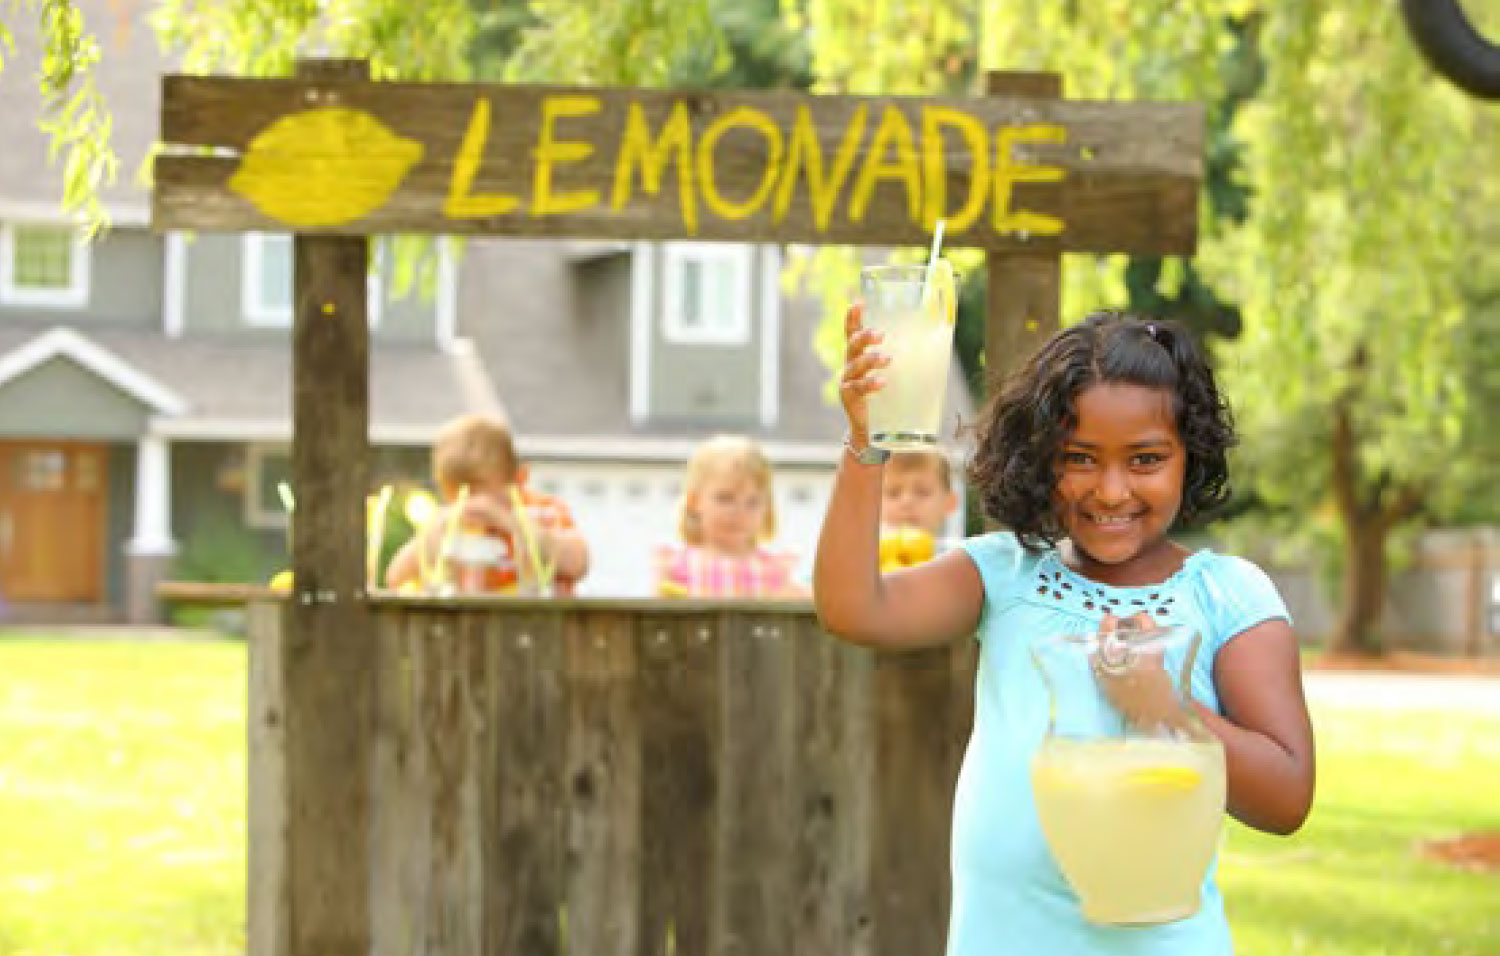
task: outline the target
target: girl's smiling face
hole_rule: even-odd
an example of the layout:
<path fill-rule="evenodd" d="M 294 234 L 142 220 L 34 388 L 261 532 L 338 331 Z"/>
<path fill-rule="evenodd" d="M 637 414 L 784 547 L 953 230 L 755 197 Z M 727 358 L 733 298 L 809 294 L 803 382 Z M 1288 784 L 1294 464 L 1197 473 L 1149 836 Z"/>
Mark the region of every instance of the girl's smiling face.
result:
<path fill-rule="evenodd" d="M 1171 392 L 1118 382 L 1092 384 L 1077 395 L 1074 404 L 1078 424 L 1065 441 L 1059 456 L 1055 506 L 1073 548 L 1067 563 L 1086 576 L 1107 584 L 1130 585 L 1158 583 L 1181 566 L 1183 552 L 1166 537 L 1181 507 L 1187 455 L 1177 428 Z"/>
<path fill-rule="evenodd" d="M 754 478 L 738 468 L 719 468 L 710 472 L 690 496 L 688 506 L 696 518 L 702 547 L 712 552 L 727 556 L 745 556 L 754 550 L 765 522 L 768 503 L 765 490 Z"/>

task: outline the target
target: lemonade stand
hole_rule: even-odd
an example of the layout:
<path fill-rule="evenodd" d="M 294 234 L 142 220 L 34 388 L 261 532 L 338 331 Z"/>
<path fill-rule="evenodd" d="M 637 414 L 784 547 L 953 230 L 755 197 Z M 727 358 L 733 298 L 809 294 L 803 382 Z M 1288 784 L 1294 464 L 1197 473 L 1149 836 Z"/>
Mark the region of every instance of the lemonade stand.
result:
<path fill-rule="evenodd" d="M 154 161 L 153 225 L 160 230 L 294 232 L 293 459 L 296 517 L 288 591 L 252 594 L 247 950 L 254 956 L 322 956 L 329 953 L 424 954 L 865 952 L 885 956 L 940 951 L 946 917 L 947 831 L 953 784 L 972 716 L 973 648 L 883 658 L 827 639 L 806 602 L 757 603 L 372 594 L 368 554 L 369 414 L 368 236 L 395 233 L 923 247 L 946 216 L 950 246 L 985 249 L 990 289 L 987 348 L 991 369 L 1010 366 L 1055 325 L 1062 252 L 1190 254 L 1195 246 L 1203 148 L 1202 110 L 1188 103 L 1070 103 L 1053 74 L 993 74 L 987 96 L 930 98 L 374 82 L 362 61 L 314 61 L 277 80 L 177 75 L 163 80 L 161 148 Z M 913 562 L 931 546 L 920 541 L 899 560 Z M 934 340 L 953 335 L 946 323 L 928 323 Z"/>

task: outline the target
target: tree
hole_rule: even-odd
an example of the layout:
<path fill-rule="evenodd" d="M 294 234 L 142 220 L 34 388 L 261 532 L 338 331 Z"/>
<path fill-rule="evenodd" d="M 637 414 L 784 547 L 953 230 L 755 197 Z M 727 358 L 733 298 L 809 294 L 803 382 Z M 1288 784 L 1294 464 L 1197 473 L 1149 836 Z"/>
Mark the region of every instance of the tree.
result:
<path fill-rule="evenodd" d="M 96 41 L 87 30 L 81 13 L 70 0 L 9 0 L 9 13 L 15 17 L 23 14 L 36 16 L 38 31 L 43 40 L 42 63 L 36 79 L 43 97 L 43 114 L 38 121 L 51 138 L 52 159 L 64 156 L 64 208 L 81 216 L 91 231 L 107 225 L 107 215 L 98 197 L 100 189 L 115 178 L 119 161 L 109 146 L 110 114 L 93 79 L 92 69 L 101 55 Z M 15 53 L 14 38 L 5 16 L 0 16 L 0 74 L 4 71 L 7 57 Z"/>
<path fill-rule="evenodd" d="M 1302 542 L 1319 537 L 1335 545 L 1342 586 L 1334 650 L 1367 653 L 1383 650 L 1379 620 L 1387 589 L 1387 546 L 1394 533 L 1429 514 L 1466 484 L 1478 451 L 1466 393 L 1493 344 L 1461 347 L 1480 315 L 1465 298 L 1463 270 L 1495 275 L 1494 243 L 1479 246 L 1477 227 L 1492 221 L 1497 197 L 1492 178 L 1477 172 L 1493 153 L 1495 119 L 1433 77 L 1412 48 L 1393 5 L 1375 0 L 1339 5 L 1267 5 L 1262 43 L 1267 69 L 1265 86 L 1243 114 L 1238 133 L 1248 147 L 1247 182 L 1254 196 L 1252 214 L 1205 251 L 1204 259 L 1246 310 L 1246 334 L 1221 353 L 1226 380 L 1238 402 L 1252 487 L 1276 527 Z"/>

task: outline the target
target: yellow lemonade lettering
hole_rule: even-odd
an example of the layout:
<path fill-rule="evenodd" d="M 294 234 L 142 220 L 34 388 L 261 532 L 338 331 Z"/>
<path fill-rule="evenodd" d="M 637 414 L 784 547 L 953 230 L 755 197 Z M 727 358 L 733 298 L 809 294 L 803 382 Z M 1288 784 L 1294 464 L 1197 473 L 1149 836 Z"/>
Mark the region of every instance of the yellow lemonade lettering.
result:
<path fill-rule="evenodd" d="M 923 109 L 922 157 L 924 178 L 922 223 L 925 229 L 933 229 L 939 219 L 946 219 L 948 231 L 958 233 L 968 229 L 979 218 L 989 197 L 989 178 L 988 135 L 985 127 L 975 116 L 960 110 L 941 106 L 925 105 Z M 946 210 L 947 160 L 943 130 L 946 126 L 956 129 L 966 143 L 971 161 L 968 194 L 961 209 L 953 214 Z"/>
<path fill-rule="evenodd" d="M 448 196 L 444 205 L 444 214 L 451 218 L 481 218 L 510 212 L 519 206 L 520 202 L 516 197 L 500 194 L 477 194 L 470 192 L 479 168 L 487 141 L 492 107 L 488 98 L 480 97 L 476 102 L 456 160 Z"/>
<path fill-rule="evenodd" d="M 594 153 L 594 144 L 580 141 L 560 140 L 555 137 L 555 123 L 559 118 L 589 116 L 601 110 L 598 96 L 582 95 L 559 95 L 544 97 L 538 144 L 533 152 L 535 162 L 532 216 L 536 217 L 576 212 L 598 204 L 599 190 L 590 189 L 559 193 L 552 193 L 554 164 L 581 162 Z"/>
<path fill-rule="evenodd" d="M 913 131 L 904 114 L 894 105 L 888 103 L 873 137 L 852 194 L 849 213 L 852 222 L 862 223 L 877 181 L 889 179 L 902 182 L 906 186 L 908 218 L 914 223 L 919 222 L 921 182 Z M 894 146 L 896 154 L 894 162 L 886 162 L 885 153 Z"/>
<path fill-rule="evenodd" d="M 861 142 L 867 119 L 868 107 L 861 102 L 849 120 L 835 155 L 831 175 L 824 176 L 824 158 L 807 104 L 798 104 L 788 155 L 773 207 L 774 222 L 781 223 L 787 215 L 795 192 L 799 169 L 805 164 L 807 188 L 816 227 L 821 232 L 828 228 L 834 206 L 851 170 Z"/>
<path fill-rule="evenodd" d="M 676 154 L 681 212 L 687 232 L 691 235 L 697 233 L 697 212 L 692 180 L 692 130 L 685 103 L 679 100 L 675 102 L 659 136 L 654 141 L 642 107 L 638 102 L 631 102 L 617 157 L 611 205 L 616 213 L 629 202 L 634 170 L 639 165 L 644 190 L 653 196 L 659 192 L 666 166 L 672 157 L 670 153 L 675 150 Z"/>
<path fill-rule="evenodd" d="M 1066 128 L 1049 124 L 1031 125 L 1002 127 L 996 133 L 993 183 L 994 193 L 992 216 L 995 232 L 1020 232 L 1035 235 L 1055 235 L 1062 232 L 1064 225 L 1061 219 L 1041 213 L 1011 209 L 1014 184 L 1026 182 L 1055 182 L 1064 179 L 1064 171 L 1059 167 L 1018 163 L 1013 154 L 1013 145 L 1018 142 L 1066 143 Z"/>
<path fill-rule="evenodd" d="M 716 119 L 703 134 L 697 146 L 698 175 L 706 205 L 721 218 L 737 221 L 749 218 L 765 203 L 776 183 L 777 174 L 781 167 L 785 146 L 781 131 L 766 113 L 743 105 Z M 766 139 L 766 162 L 759 182 L 748 198 L 738 203 L 720 195 L 715 179 L 715 153 L 719 140 L 736 126 L 754 130 Z"/>

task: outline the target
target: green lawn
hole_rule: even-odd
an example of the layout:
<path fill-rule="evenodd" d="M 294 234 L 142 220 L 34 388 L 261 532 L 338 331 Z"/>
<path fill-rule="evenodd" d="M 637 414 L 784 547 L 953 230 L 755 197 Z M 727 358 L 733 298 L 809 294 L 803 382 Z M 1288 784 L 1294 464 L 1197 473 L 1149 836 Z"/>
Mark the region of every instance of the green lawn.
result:
<path fill-rule="evenodd" d="M 245 657 L 243 645 L 231 643 L 73 643 L 0 640 L 0 956 L 215 956 L 244 953 L 245 811 Z"/>
<path fill-rule="evenodd" d="M 82 643 L 0 640 L 0 956 L 214 956 L 244 952 L 244 647 L 236 643 Z M 1414 845 L 1467 830 L 1500 830 L 1500 718 L 1449 713 L 1389 714 L 1345 710 L 1316 713 L 1320 742 L 1320 791 L 1314 817 L 1302 833 L 1288 840 L 1232 829 L 1220 870 L 1241 956 L 1448 956 L 1500 954 L 1500 876 L 1448 870 L 1419 860 Z"/>

